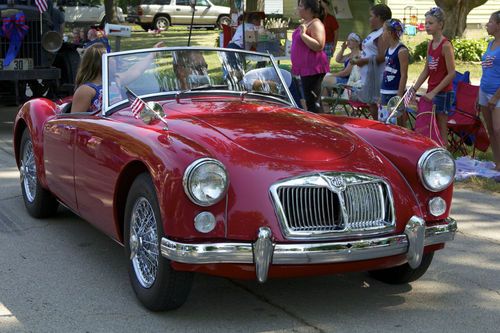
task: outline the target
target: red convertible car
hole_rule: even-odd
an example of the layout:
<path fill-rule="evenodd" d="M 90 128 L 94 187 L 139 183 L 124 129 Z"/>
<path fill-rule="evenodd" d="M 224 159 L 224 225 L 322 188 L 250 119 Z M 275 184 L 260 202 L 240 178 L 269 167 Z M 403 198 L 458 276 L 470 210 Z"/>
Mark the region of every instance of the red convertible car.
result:
<path fill-rule="evenodd" d="M 56 103 L 46 99 L 33 99 L 22 106 L 15 121 L 13 139 L 25 206 L 32 217 L 43 218 L 55 214 L 60 203 L 124 246 L 133 290 L 145 307 L 155 311 L 173 309 L 182 305 L 188 296 L 194 272 L 239 279 L 255 279 L 264 283 L 267 279 L 355 271 L 368 271 L 375 278 L 388 283 L 408 283 L 421 277 L 430 265 L 435 251 L 454 238 L 457 225 L 449 216 L 455 167 L 452 155 L 429 139 L 399 127 L 365 119 L 307 113 L 297 108 L 289 88 L 292 83 L 289 73 L 278 68 L 271 55 L 224 49 L 194 48 L 160 48 L 107 54 L 103 56 L 103 105 L 99 112 L 70 113 L 71 103 Z"/>

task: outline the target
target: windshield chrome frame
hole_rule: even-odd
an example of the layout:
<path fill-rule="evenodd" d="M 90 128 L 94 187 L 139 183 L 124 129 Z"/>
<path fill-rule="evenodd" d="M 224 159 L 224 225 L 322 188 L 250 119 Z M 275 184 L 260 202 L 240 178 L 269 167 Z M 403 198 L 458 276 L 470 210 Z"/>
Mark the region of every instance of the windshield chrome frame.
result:
<path fill-rule="evenodd" d="M 108 85 L 108 58 L 124 55 L 144 53 L 168 51 L 184 51 L 188 50 L 214 52 L 231 52 L 242 53 L 250 55 L 259 56 L 270 59 L 273 66 L 278 75 L 279 78 L 289 100 L 290 105 L 296 108 L 298 107 L 287 85 L 286 84 L 281 72 L 273 55 L 269 53 L 265 53 L 243 50 L 223 48 L 203 47 L 164 47 L 160 48 L 153 48 L 133 50 L 124 51 L 109 53 L 104 53 L 102 56 L 102 83 L 103 97 L 102 110 L 101 112 L 102 116 L 108 116 L 109 111 L 121 105 L 126 103 L 126 101 L 121 101 L 112 105 L 108 105 L 109 101 Z M 141 97 L 158 95 L 156 93 L 152 93 Z M 242 93 L 240 92 L 234 91 L 234 93 Z"/>

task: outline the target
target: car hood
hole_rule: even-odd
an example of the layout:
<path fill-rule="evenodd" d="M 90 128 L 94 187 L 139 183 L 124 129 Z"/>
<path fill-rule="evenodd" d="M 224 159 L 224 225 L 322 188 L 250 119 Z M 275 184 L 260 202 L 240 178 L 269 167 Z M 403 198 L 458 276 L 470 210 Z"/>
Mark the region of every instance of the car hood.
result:
<path fill-rule="evenodd" d="M 318 115 L 289 108 L 278 107 L 274 105 L 258 105 L 247 103 L 223 103 L 207 102 L 199 105 L 198 110 L 202 111 L 192 112 L 183 104 L 171 104 L 166 108 L 180 112 L 172 118 L 189 120 L 190 125 L 200 126 L 220 133 L 242 149 L 257 155 L 280 160 L 326 162 L 344 158 L 354 152 L 358 146 L 365 144 L 358 137 L 341 126 Z M 192 131 L 195 129 L 178 126 L 176 132 Z M 189 136 L 189 133 L 178 133 Z"/>

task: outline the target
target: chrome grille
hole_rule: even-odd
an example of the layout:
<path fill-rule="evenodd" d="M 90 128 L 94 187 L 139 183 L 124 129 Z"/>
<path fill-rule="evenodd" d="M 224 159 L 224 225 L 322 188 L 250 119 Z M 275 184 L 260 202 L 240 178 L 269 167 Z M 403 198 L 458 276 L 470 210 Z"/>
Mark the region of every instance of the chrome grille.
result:
<path fill-rule="evenodd" d="M 394 227 L 393 201 L 389 186 L 382 179 L 371 176 L 348 173 L 323 173 L 314 175 L 295 178 L 271 186 L 271 192 L 285 236 L 289 238 L 322 238 L 349 233 L 378 233 Z"/>

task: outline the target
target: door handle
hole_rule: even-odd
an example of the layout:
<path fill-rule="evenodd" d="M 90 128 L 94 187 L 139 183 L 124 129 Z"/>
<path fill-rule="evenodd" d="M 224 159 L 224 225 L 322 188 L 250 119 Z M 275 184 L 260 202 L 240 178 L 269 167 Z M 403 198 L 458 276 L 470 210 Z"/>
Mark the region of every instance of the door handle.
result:
<path fill-rule="evenodd" d="M 176 7 L 176 11 L 181 11 L 181 9 L 177 8 Z"/>

